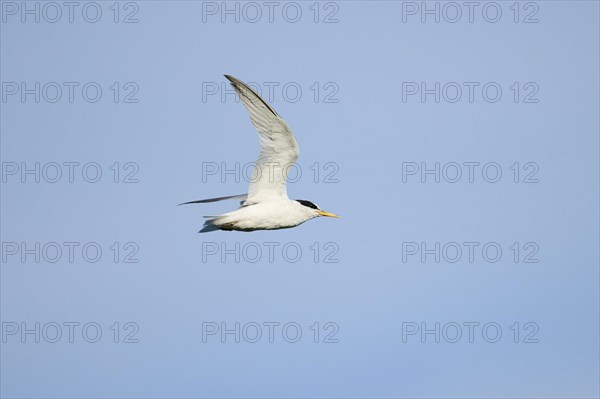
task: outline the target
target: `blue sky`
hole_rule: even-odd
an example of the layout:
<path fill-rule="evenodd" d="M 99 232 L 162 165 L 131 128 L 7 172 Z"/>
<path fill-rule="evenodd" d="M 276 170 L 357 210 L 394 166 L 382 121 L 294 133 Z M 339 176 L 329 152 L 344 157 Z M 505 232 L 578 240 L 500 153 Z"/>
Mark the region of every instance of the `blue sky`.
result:
<path fill-rule="evenodd" d="M 3 2 L 0 45 L 2 93 L 1 106 L 2 213 L 1 316 L 1 394 L 6 397 L 591 397 L 599 396 L 598 113 L 598 2 L 477 2 L 472 9 L 459 3 L 367 1 L 246 3 L 185 1 L 81 2 L 72 7 L 38 2 Z M 179 202 L 246 192 L 248 171 L 258 154 L 258 139 L 246 111 L 226 85 L 225 72 L 256 86 L 294 131 L 301 149 L 297 179 L 287 187 L 291 198 L 310 200 L 344 218 L 312 220 L 295 229 L 250 233 L 220 232 L 198 235 L 204 216 L 235 209 L 236 201 L 177 208 Z"/>

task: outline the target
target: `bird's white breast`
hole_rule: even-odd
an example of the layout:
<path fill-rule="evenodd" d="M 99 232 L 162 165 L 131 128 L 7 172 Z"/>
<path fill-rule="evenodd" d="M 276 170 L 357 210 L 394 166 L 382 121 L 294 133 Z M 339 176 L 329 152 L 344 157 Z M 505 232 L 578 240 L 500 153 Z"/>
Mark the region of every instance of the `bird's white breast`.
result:
<path fill-rule="evenodd" d="M 242 207 L 236 210 L 222 215 L 215 220 L 215 224 L 224 228 L 234 230 L 278 229 L 293 227 L 319 215 L 307 208 L 292 200 L 284 200 L 282 201 L 268 201 Z"/>

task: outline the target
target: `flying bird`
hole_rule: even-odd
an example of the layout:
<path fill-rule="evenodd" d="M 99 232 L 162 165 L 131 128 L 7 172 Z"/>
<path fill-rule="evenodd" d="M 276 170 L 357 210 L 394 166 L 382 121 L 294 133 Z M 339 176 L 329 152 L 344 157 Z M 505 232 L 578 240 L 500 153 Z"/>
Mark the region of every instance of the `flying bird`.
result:
<path fill-rule="evenodd" d="M 259 135 L 261 149 L 247 194 L 222 197 L 186 202 L 180 205 L 188 204 L 207 203 L 231 199 L 241 199 L 241 206 L 236 210 L 217 216 L 208 216 L 200 233 L 218 230 L 239 231 L 272 230 L 295 227 L 311 219 L 321 216 L 338 218 L 340 216 L 321 210 L 315 203 L 305 200 L 292 200 L 288 199 L 286 184 L 289 170 L 299 157 L 299 147 L 291 130 L 287 124 L 270 105 L 245 83 L 229 75 L 223 75 L 228 79 L 249 112 L 251 120 Z"/>

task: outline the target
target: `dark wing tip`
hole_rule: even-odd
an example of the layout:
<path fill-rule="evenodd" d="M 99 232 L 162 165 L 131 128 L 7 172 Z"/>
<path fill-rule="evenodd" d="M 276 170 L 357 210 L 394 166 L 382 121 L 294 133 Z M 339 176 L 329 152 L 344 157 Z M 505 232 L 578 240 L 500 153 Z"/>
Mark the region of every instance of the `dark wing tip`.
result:
<path fill-rule="evenodd" d="M 247 194 L 238 194 L 240 195 L 227 196 L 214 198 L 198 200 L 186 202 L 177 205 L 194 204 L 199 204 L 216 202 L 224 200 L 239 198 L 247 198 Z"/>
<path fill-rule="evenodd" d="M 186 202 L 178 204 L 176 205 L 179 206 L 189 204 L 197 204 L 204 203 L 215 202 L 216 200 L 220 200 L 220 198 L 218 198 L 216 199 L 198 200 Z"/>
<path fill-rule="evenodd" d="M 239 94 L 248 97 L 248 95 L 244 93 L 243 89 L 249 90 L 253 92 L 255 92 L 250 88 L 245 84 L 245 83 L 234 77 L 230 75 L 225 74 L 224 77 L 226 77 L 230 82 L 230 83 Z"/>
<path fill-rule="evenodd" d="M 179 206 L 189 204 L 197 203 L 197 201 L 189 201 L 191 202 L 186 202 L 177 204 L 177 206 Z"/>
<path fill-rule="evenodd" d="M 249 96 L 245 91 L 249 91 L 251 93 L 273 114 L 279 118 L 279 114 L 273 109 L 271 105 L 266 102 L 256 91 L 247 84 L 240 80 L 230 75 L 224 74 L 224 75 L 230 82 L 240 97 L 243 96 L 249 100 L 250 102 L 254 102 L 254 99 Z"/>
<path fill-rule="evenodd" d="M 252 89 L 248 87 L 243 82 L 236 78 L 230 75 L 224 73 L 224 77 L 230 81 L 230 83 L 238 93 L 240 96 L 243 95 L 248 98 L 248 95 L 244 93 L 243 89 L 245 88 L 246 89 L 252 91 Z"/>

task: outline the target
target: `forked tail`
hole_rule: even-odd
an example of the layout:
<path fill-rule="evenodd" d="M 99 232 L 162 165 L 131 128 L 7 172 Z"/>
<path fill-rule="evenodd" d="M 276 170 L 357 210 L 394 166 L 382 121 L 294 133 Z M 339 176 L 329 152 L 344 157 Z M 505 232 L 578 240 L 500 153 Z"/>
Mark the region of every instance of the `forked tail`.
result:
<path fill-rule="evenodd" d="M 202 233 L 209 232 L 219 230 L 229 230 L 226 225 L 222 227 L 217 225 L 217 221 L 221 219 L 221 216 L 204 216 L 209 219 L 206 220 L 203 227 L 198 233 Z M 233 199 L 242 199 L 241 206 L 244 202 L 248 195 L 246 194 L 237 195 L 207 199 L 186 202 L 178 205 L 193 204 L 197 204 L 208 203 L 226 200 Z"/>
<path fill-rule="evenodd" d="M 216 218 L 214 218 L 212 219 L 206 220 L 202 229 L 198 231 L 198 233 L 202 233 L 209 232 L 213 231 L 220 230 L 220 228 L 219 226 L 215 224 Z"/>

